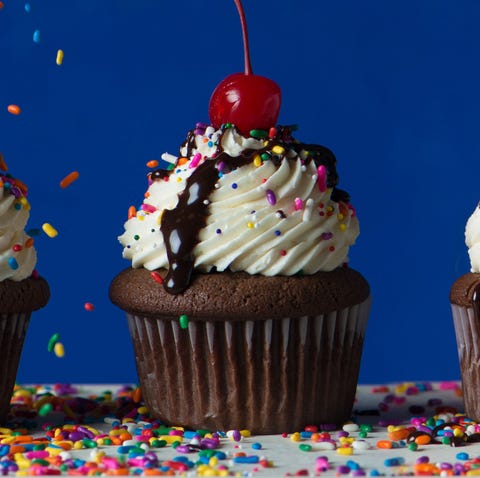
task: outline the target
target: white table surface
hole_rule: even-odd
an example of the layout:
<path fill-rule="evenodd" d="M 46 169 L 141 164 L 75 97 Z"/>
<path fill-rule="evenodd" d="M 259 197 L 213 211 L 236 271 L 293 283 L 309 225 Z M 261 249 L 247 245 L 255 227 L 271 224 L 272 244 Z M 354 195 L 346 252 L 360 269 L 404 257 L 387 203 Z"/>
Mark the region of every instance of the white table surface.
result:
<path fill-rule="evenodd" d="M 337 450 L 322 450 L 322 444 L 307 438 L 297 441 L 292 440 L 292 435 L 286 436 L 275 435 L 244 438 L 238 443 L 226 438 L 222 438 L 220 450 L 227 454 L 227 458 L 218 462 L 229 469 L 230 476 L 253 476 L 257 477 L 300 476 L 339 476 L 340 466 L 350 465 L 352 470 L 345 475 L 355 476 L 354 467 L 359 467 L 366 476 L 373 476 L 377 473 L 389 476 L 413 474 L 415 464 L 418 458 L 428 456 L 431 463 L 465 464 L 480 456 L 480 443 L 468 443 L 460 447 L 454 447 L 443 444 L 432 444 L 420 446 L 414 452 L 406 446 L 390 449 L 379 449 L 376 445 L 379 440 L 388 440 L 388 430 L 386 425 L 390 422 L 409 424 L 412 417 L 411 406 L 424 407 L 422 417 L 432 417 L 435 413 L 435 408 L 432 404 L 431 399 L 441 400 L 442 405 L 455 407 L 458 411 L 462 410 L 462 400 L 454 386 L 459 385 L 451 382 L 445 383 L 412 382 L 399 384 L 381 385 L 389 389 L 368 385 L 359 386 L 353 416 L 357 424 L 371 424 L 373 429 L 364 440 L 370 449 L 364 450 L 355 449 L 351 455 L 340 455 Z M 103 446 L 96 449 L 83 449 L 69 451 L 73 458 L 90 460 L 100 451 L 112 456 L 117 456 L 117 446 Z M 237 452 L 241 452 L 267 459 L 274 466 L 267 468 L 254 464 L 233 464 L 231 457 Z M 107 389 L 114 392 L 119 389 L 120 385 L 76 385 L 77 395 L 86 396 L 99 394 Z M 170 460 L 181 455 L 168 445 L 164 448 L 151 448 L 157 455 L 161 461 Z M 316 459 L 321 456 L 327 457 L 330 470 L 319 473 L 316 469 Z M 108 433 L 111 425 L 102 421 L 89 424 L 96 429 Z M 40 419 L 51 423 L 62 419 L 57 412 L 45 416 Z M 387 466 L 389 458 L 399 458 L 405 460 L 402 466 Z M 198 476 L 198 468 L 193 468 L 182 476 Z M 194 462 L 199 458 L 197 452 L 184 455 Z M 312 445 L 310 451 L 300 450 L 300 444 Z M 430 391 L 421 391 L 425 383 L 434 388 Z M 338 445 L 338 432 L 332 431 L 332 437 Z M 261 449 L 257 450 L 252 448 L 253 443 L 261 443 Z M 351 432 L 350 436 L 359 440 L 359 432 Z M 458 453 L 466 453 L 469 459 L 460 459 Z M 33 436 L 42 436 L 42 430 L 36 429 Z M 448 414 L 442 417 L 448 420 Z"/>

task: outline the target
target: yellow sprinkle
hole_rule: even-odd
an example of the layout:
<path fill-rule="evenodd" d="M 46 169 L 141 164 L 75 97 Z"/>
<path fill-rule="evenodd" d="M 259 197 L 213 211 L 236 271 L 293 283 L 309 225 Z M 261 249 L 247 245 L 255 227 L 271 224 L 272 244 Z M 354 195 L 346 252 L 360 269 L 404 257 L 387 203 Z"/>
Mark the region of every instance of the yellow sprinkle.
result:
<path fill-rule="evenodd" d="M 248 228 L 254 228 L 254 224 L 252 222 L 248 222 L 247 225 Z"/>
<path fill-rule="evenodd" d="M 65 353 L 63 344 L 60 342 L 56 342 L 54 346 L 54 352 L 56 356 L 60 358 L 64 357 Z"/>
<path fill-rule="evenodd" d="M 354 442 L 355 440 L 355 438 L 351 437 L 340 437 L 339 440 L 340 443 L 343 444 L 348 445 Z"/>
<path fill-rule="evenodd" d="M 182 178 L 181 177 L 177 177 L 177 182 L 181 182 L 182 180 Z"/>
<path fill-rule="evenodd" d="M 340 447 L 336 449 L 337 453 L 337 454 L 344 455 L 352 455 L 353 453 L 353 448 L 351 447 Z"/>
<path fill-rule="evenodd" d="M 274 145 L 272 149 L 272 152 L 276 154 L 283 154 L 285 152 L 285 148 L 279 145 Z"/>
<path fill-rule="evenodd" d="M 240 430 L 240 435 L 243 437 L 247 438 L 251 436 L 251 434 L 250 430 L 247 430 L 243 429 L 245 430 Z"/>
<path fill-rule="evenodd" d="M 137 412 L 140 414 L 148 414 L 148 408 L 144 406 L 140 406 L 142 407 L 138 407 Z"/>
<path fill-rule="evenodd" d="M 290 436 L 290 438 L 293 442 L 294 441 L 301 441 L 301 436 L 299 432 L 296 432 L 294 433 Z"/>
<path fill-rule="evenodd" d="M 340 213 L 337 215 L 338 220 L 340 221 L 344 219 L 344 215 Z"/>
<path fill-rule="evenodd" d="M 454 436 L 459 437 L 465 436 L 464 435 L 463 431 L 459 428 L 454 428 L 453 432 Z"/>
<path fill-rule="evenodd" d="M 75 442 L 74 441 L 73 449 L 79 450 L 80 449 L 84 448 L 83 442 L 80 440 Z"/>
<path fill-rule="evenodd" d="M 253 160 L 253 164 L 257 167 L 261 166 L 262 165 L 262 161 L 260 156 L 259 155 L 255 155 L 254 159 Z"/>
<path fill-rule="evenodd" d="M 217 465 L 218 465 L 218 458 L 216 457 L 211 457 L 208 464 L 213 467 Z"/>
<path fill-rule="evenodd" d="M 343 223 L 339 225 L 339 229 L 342 231 L 345 231 L 347 228 L 346 224 Z"/>
<path fill-rule="evenodd" d="M 63 50 L 59 49 L 57 52 L 56 59 L 56 64 L 60 66 L 62 63 L 63 62 L 64 54 Z"/>
<path fill-rule="evenodd" d="M 3 435 L 8 435 L 8 436 L 12 435 L 13 431 L 12 429 L 6 428 L 1 427 L 0 430 L 0 434 Z"/>
<path fill-rule="evenodd" d="M 161 440 L 164 440 L 170 445 L 175 442 L 181 442 L 183 441 L 183 437 L 182 436 L 174 435 L 162 435 L 158 438 Z"/>
<path fill-rule="evenodd" d="M 57 236 L 58 235 L 58 231 L 52 226 L 48 223 L 44 223 L 42 226 L 43 231 L 51 238 L 53 238 Z"/>

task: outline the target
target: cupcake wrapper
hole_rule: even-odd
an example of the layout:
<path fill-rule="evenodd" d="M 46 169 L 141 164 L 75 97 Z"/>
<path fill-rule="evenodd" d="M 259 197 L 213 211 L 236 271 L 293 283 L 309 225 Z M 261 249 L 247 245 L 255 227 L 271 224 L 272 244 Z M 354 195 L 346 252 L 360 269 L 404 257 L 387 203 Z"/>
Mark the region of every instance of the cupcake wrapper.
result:
<path fill-rule="evenodd" d="M 299 430 L 309 424 L 342 423 L 350 417 L 355 396 L 364 337 L 371 302 L 369 297 L 365 302 L 347 309 L 317 316 L 291 319 L 228 321 L 191 319 L 186 330 L 180 327 L 178 317 L 162 318 L 142 317 L 126 314 L 135 351 L 139 379 L 145 401 L 151 413 L 168 424 L 213 430 L 248 429 L 257 434 L 278 433 Z"/>
<path fill-rule="evenodd" d="M 475 313 L 473 307 L 467 307 L 451 304 L 455 332 L 462 379 L 462 384 L 465 412 L 469 417 L 477 421 L 480 419 L 480 324 L 475 317 Z"/>
<path fill-rule="evenodd" d="M 24 341 L 30 318 L 31 313 L 23 313 L 19 314 L 0 314 L 0 362 L 1 366 L 0 373 L 0 423 L 5 424 L 10 408 L 10 403 L 14 387 L 19 363 Z"/>

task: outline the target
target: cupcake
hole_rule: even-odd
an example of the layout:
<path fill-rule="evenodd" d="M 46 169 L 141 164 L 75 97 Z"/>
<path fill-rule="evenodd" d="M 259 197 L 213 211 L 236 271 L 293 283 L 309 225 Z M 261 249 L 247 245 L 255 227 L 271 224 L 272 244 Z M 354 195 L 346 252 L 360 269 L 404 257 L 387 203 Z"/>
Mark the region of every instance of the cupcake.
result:
<path fill-rule="evenodd" d="M 480 394 L 480 351 L 478 345 L 480 338 L 480 203 L 466 222 L 465 238 L 471 265 L 471 271 L 458 278 L 453 284 L 450 291 L 450 299 L 453 316 L 461 373 L 463 393 L 466 414 L 476 421 L 480 420 L 480 402 L 478 398 Z"/>
<path fill-rule="evenodd" d="M 149 174 L 149 184 L 142 206 L 131 211 L 120 239 L 124 256 L 132 265 L 115 277 L 110 287 L 110 300 L 126 312 L 143 396 L 152 415 L 169 424 L 213 430 L 246 429 L 261 435 L 299 430 L 308 424 L 339 424 L 351 418 L 371 297 L 368 283 L 361 274 L 348 266 L 348 251 L 360 232 L 357 216 L 347 193 L 337 187 L 336 158 L 330 150 L 320 145 L 303 144 L 292 137 L 292 128 L 280 126 L 246 136 L 231 124 L 216 127 L 200 124 L 189 132 L 177 155 L 164 154 L 158 168 Z"/>
<path fill-rule="evenodd" d="M 24 340 L 32 311 L 36 310 L 46 305 L 49 299 L 50 293 L 48 283 L 35 272 L 36 254 L 32 239 L 24 231 L 29 215 L 30 206 L 27 198 L 27 190 L 24 184 L 7 173 L 5 163 L 1 160 L 0 165 L 0 365 L 0 423 L 5 423 L 9 410 L 9 405 L 15 383 L 16 376 Z"/>
<path fill-rule="evenodd" d="M 209 101 L 210 124 L 199 124 L 189 132 L 177 155 L 165 154 L 149 177 L 148 189 L 138 210 L 131 206 L 124 233 L 120 237 L 124 257 L 132 263 L 111 282 L 110 299 L 126 313 L 135 353 L 138 375 L 145 402 L 153 416 L 169 424 L 196 429 L 221 430 L 248 429 L 257 434 L 270 434 L 301 429 L 308 424 L 339 424 L 351 417 L 370 302 L 369 285 L 362 275 L 347 266 L 347 252 L 359 234 L 358 220 L 348 194 L 337 187 L 336 157 L 324 146 L 300 143 L 291 135 L 296 128 L 276 126 L 282 97 L 279 86 L 271 79 L 252 73 L 245 16 L 240 0 L 234 0 L 239 14 L 244 42 L 245 72 L 229 75 L 218 84 Z"/>

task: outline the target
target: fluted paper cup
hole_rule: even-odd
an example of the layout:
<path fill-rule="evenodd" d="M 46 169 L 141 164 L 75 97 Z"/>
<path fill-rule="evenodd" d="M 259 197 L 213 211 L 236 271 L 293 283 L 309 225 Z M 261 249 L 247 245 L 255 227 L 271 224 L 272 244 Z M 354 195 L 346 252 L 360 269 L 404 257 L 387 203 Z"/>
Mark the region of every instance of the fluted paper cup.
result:
<path fill-rule="evenodd" d="M 188 327 L 180 327 L 179 317 L 147 317 L 126 313 L 134 348 L 139 379 L 145 402 L 152 415 L 168 424 L 210 430 L 248 429 L 257 434 L 272 434 L 302 430 L 306 425 L 341 424 L 350 418 L 355 396 L 364 339 L 371 301 L 369 296 L 365 301 L 352 307 L 322 315 L 277 319 L 247 318 L 240 320 L 209 320 L 202 317 L 189 316 Z"/>

